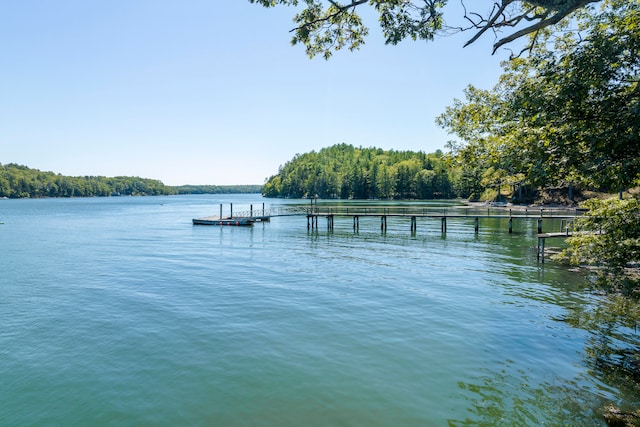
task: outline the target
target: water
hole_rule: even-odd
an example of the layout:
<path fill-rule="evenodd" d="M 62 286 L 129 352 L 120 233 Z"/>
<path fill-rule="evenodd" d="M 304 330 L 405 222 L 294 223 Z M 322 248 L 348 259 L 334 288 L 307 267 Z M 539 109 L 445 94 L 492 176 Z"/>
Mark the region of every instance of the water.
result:
<path fill-rule="evenodd" d="M 277 218 L 251 227 L 191 226 L 191 218 L 217 214 L 218 203 L 261 204 L 296 203 L 263 199 L 255 195 L 231 195 L 0 201 L 0 396 L 0 426 L 167 425 L 248 426 L 603 425 L 599 410 L 607 403 L 636 405 L 636 389 L 622 387 L 594 368 L 589 351 L 595 333 L 562 320 L 571 313 L 591 308 L 595 298 L 580 286 L 584 277 L 548 262 L 544 267 L 536 262 L 535 223 L 516 223 L 513 235 L 506 234 L 506 221 L 482 221 L 480 235 L 473 234 L 473 221 L 450 221 L 446 236 L 441 235 L 439 220 L 419 221 L 416 235 L 409 234 L 409 220 L 389 219 L 387 234 L 381 234 L 379 219 L 360 218 L 360 230 L 354 233 L 350 219 L 336 219 L 333 233 L 322 226 L 310 233 L 304 217 Z"/>

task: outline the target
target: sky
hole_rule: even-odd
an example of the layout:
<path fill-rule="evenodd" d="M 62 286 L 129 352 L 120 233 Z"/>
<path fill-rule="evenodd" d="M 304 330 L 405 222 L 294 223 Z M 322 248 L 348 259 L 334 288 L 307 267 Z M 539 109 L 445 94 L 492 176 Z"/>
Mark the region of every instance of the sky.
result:
<path fill-rule="evenodd" d="M 14 163 L 71 176 L 135 176 L 158 179 L 168 185 L 203 184 L 217 185 L 262 184 L 293 156 L 339 143 L 387 149 L 435 152 L 453 138 L 435 124 L 435 119 L 456 98 L 463 99 L 463 89 L 469 84 L 488 89 L 494 86 L 501 72 L 500 62 L 508 58 L 508 50 L 491 55 L 492 34 L 463 49 L 469 33 L 430 41 L 406 41 L 396 46 L 385 45 L 374 20 L 369 20 L 370 36 L 361 50 L 337 52 L 328 62 L 320 57 L 308 59 L 302 46 L 290 46 L 294 7 L 265 8 L 244 0 L 123 0 L 98 1 L 76 0 L 22 0 L 0 2 L 0 164 Z"/>

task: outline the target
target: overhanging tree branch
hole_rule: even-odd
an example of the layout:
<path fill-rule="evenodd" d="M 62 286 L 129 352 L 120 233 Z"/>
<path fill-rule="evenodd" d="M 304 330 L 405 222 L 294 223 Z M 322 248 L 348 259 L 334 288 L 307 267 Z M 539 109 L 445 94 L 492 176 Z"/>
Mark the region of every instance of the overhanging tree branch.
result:
<path fill-rule="evenodd" d="M 464 18 L 471 24 L 467 27 L 447 26 L 443 20 L 443 9 L 449 0 L 273 0 L 248 0 L 269 7 L 278 5 L 293 6 L 302 6 L 301 12 L 294 17 L 297 26 L 289 31 L 293 33 L 292 44 L 303 43 L 307 48 L 307 53 L 311 56 L 321 53 L 327 58 L 331 56 L 331 52 L 346 47 L 356 49 L 363 44 L 369 30 L 355 10 L 366 5 L 378 12 L 380 25 L 388 44 L 395 44 L 407 38 L 418 40 L 431 40 L 438 34 L 469 31 L 474 33 L 464 46 L 472 44 L 490 30 L 499 35 L 493 47 L 493 51 L 524 36 L 533 35 L 524 51 L 531 50 L 535 42 L 537 33 L 544 28 L 557 24 L 577 10 L 593 3 L 602 2 L 606 0 L 497 0 L 485 3 L 493 4 L 493 9 L 489 13 L 468 12 L 465 3 L 473 3 L 473 8 L 478 9 L 481 2 L 477 0 L 469 1 L 461 0 L 464 11 Z M 532 24 L 522 28 L 518 27 L 525 22 Z"/>
<path fill-rule="evenodd" d="M 358 6 L 366 3 L 370 0 L 354 0 L 349 4 L 345 5 L 341 5 L 336 2 L 332 0 L 328 0 L 336 9 L 336 11 L 319 18 L 313 20 L 305 23 L 302 25 L 292 29 L 288 32 L 294 32 L 312 27 L 318 24 L 326 22 L 331 20 L 346 12 L 348 9 L 357 7 Z"/>
<path fill-rule="evenodd" d="M 501 14 L 502 14 L 509 4 L 510 4 L 515 0 L 503 0 L 500 6 L 493 16 L 487 23 L 477 34 L 464 44 L 464 48 L 474 42 L 485 32 L 489 29 L 492 28 L 495 23 Z M 495 53 L 495 48 L 494 51 Z"/>
<path fill-rule="evenodd" d="M 497 49 L 523 36 L 536 33 L 540 30 L 547 27 L 558 23 L 567 16 L 578 9 L 585 6 L 590 3 L 594 3 L 601 0 L 580 0 L 572 2 L 571 6 L 558 11 L 550 17 L 546 19 L 546 15 L 548 15 L 549 11 L 543 16 L 541 20 L 532 25 L 515 32 L 497 41 L 493 47 L 493 53 L 495 53 Z"/>

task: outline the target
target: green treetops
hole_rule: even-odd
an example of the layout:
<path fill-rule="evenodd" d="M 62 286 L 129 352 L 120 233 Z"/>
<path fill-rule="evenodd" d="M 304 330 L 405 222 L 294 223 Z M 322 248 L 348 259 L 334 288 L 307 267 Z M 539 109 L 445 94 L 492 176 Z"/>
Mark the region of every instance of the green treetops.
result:
<path fill-rule="evenodd" d="M 0 165 L 0 197 L 15 198 L 38 197 L 87 197 L 121 195 L 170 195 L 178 193 L 175 189 L 164 185 L 161 181 L 136 177 L 114 177 L 110 178 L 97 176 L 71 177 L 38 170 L 15 164 Z"/>
<path fill-rule="evenodd" d="M 442 158 L 442 153 L 426 154 L 422 152 L 385 150 L 374 148 L 358 148 L 345 144 L 338 144 L 330 147 L 296 156 L 279 169 L 279 173 L 269 178 L 263 189 L 263 195 L 270 197 L 288 197 L 292 198 L 309 197 L 353 199 L 417 199 L 450 198 L 456 196 L 451 172 L 447 169 Z"/>

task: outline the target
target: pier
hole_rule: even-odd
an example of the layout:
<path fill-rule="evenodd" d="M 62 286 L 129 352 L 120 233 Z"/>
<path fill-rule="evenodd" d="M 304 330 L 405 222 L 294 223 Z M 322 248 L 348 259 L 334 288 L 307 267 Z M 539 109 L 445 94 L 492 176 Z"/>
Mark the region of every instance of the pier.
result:
<path fill-rule="evenodd" d="M 380 227 L 382 231 L 387 231 L 387 218 L 407 218 L 410 222 L 409 228 L 411 232 L 416 232 L 418 227 L 418 219 L 439 219 L 441 224 L 441 231 L 446 234 L 448 221 L 462 218 L 474 220 L 474 231 L 479 233 L 480 219 L 508 219 L 508 232 L 512 234 L 514 221 L 519 220 L 537 220 L 538 235 L 543 233 L 543 219 L 562 220 L 563 230 L 570 225 L 574 218 L 580 215 L 583 211 L 579 209 L 511 207 L 467 205 L 440 207 L 429 207 L 381 205 L 353 206 L 337 204 L 327 204 L 319 205 L 312 202 L 310 206 L 280 206 L 265 208 L 264 202 L 261 208 L 255 210 L 252 204 L 249 209 L 235 212 L 231 203 L 229 212 L 223 213 L 223 204 L 219 208 L 219 215 L 193 219 L 193 225 L 251 225 L 256 222 L 269 221 L 272 217 L 293 216 L 306 216 L 308 229 L 318 229 L 318 218 L 322 217 L 326 218 L 327 230 L 333 230 L 336 218 L 348 218 L 352 220 L 354 231 L 360 228 L 360 217 L 380 217 Z"/>
<path fill-rule="evenodd" d="M 550 233 L 543 233 L 539 232 L 537 235 L 537 261 L 544 263 L 545 249 L 546 239 L 551 238 L 561 238 L 565 239 L 572 236 L 573 232 L 569 231 L 568 226 L 565 231 Z"/>
<path fill-rule="evenodd" d="M 262 208 L 254 210 L 253 204 L 248 210 L 233 213 L 233 204 L 230 204 L 230 210 L 228 214 L 223 214 L 223 204 L 220 204 L 219 211 L 219 215 L 200 218 L 194 218 L 192 221 L 193 225 L 207 225 L 230 226 L 249 226 L 256 222 L 269 221 L 272 216 L 276 216 L 269 210 L 265 209 L 265 204 L 262 202 Z"/>
<path fill-rule="evenodd" d="M 304 206 L 299 205 L 291 206 L 284 205 L 266 208 L 264 202 L 259 209 L 250 204 L 249 209 L 234 211 L 233 204 L 229 204 L 229 210 L 225 211 L 222 204 L 219 205 L 219 215 L 192 219 L 193 225 L 236 226 L 250 226 L 257 222 L 269 221 L 271 218 L 288 216 L 307 217 L 307 230 L 319 230 L 318 219 L 323 216 L 326 220 L 327 231 L 333 231 L 336 218 L 345 218 L 351 220 L 354 232 L 360 229 L 360 218 L 375 217 L 380 219 L 380 231 L 386 233 L 388 217 L 409 219 L 409 229 L 412 234 L 416 234 L 418 227 L 418 219 L 431 219 L 439 221 L 442 234 L 446 234 L 448 221 L 459 219 L 474 219 L 474 233 L 479 233 L 481 220 L 492 219 L 507 219 L 507 231 L 512 234 L 515 220 L 537 221 L 537 259 L 544 264 L 545 243 L 547 238 L 566 238 L 571 236 L 573 231 L 573 220 L 585 211 L 578 209 L 556 208 L 542 208 L 470 205 L 439 207 L 376 205 L 357 206 L 338 204 L 325 204 L 319 205 L 312 199 L 310 205 Z M 561 220 L 560 232 L 543 232 L 544 220 Z"/>
<path fill-rule="evenodd" d="M 373 207 L 315 206 L 306 213 L 308 229 L 318 228 L 318 217 L 327 217 L 327 229 L 332 230 L 336 217 L 343 217 L 352 218 L 354 230 L 359 228 L 359 218 L 364 217 L 380 217 L 380 230 L 385 231 L 387 227 L 387 219 L 393 217 L 410 219 L 410 232 L 417 232 L 418 219 L 423 218 L 439 219 L 441 224 L 441 231 L 446 234 L 448 221 L 462 218 L 474 220 L 474 231 L 479 233 L 480 219 L 508 219 L 508 232 L 512 234 L 514 221 L 519 220 L 537 220 L 538 233 L 542 233 L 544 219 L 562 220 L 564 224 L 569 224 L 575 217 L 580 215 L 582 211 L 575 209 L 533 209 L 529 208 L 517 209 L 497 207 L 480 208 L 473 206 L 447 207 L 443 208 L 429 207 L 399 207 L 387 206 Z"/>

